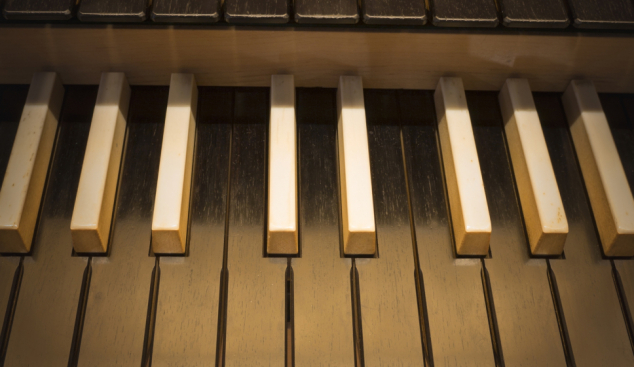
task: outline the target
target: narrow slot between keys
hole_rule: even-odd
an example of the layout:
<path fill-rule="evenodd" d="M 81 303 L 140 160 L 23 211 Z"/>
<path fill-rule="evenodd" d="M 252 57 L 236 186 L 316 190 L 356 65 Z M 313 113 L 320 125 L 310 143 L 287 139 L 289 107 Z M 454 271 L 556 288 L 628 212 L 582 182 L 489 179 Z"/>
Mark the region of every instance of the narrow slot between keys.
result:
<path fill-rule="evenodd" d="M 621 308 L 626 325 L 627 330 L 633 352 L 634 352 L 634 321 L 633 316 L 630 312 L 629 304 L 624 287 L 622 282 L 621 277 L 616 266 L 615 265 L 613 260 L 610 260 L 612 271 L 613 278 L 617 292 Z"/>
<path fill-rule="evenodd" d="M 14 274 L 14 276 L 7 308 L 3 319 L 2 328 L 0 335 L 0 366 L 4 366 L 5 359 L 10 335 L 12 325 L 20 289 L 23 272 L 23 258 L 21 258 L 18 266 Z"/>
<path fill-rule="evenodd" d="M 361 310 L 360 300 L 359 277 L 354 258 L 352 258 L 352 264 L 350 274 L 352 313 L 354 343 L 355 359 L 355 367 L 364 367 L 365 365 L 364 359 L 363 336 Z"/>
<path fill-rule="evenodd" d="M 566 360 L 568 366 L 572 367 L 576 366 L 569 334 L 563 310 L 563 306 L 561 301 L 554 271 L 551 269 L 550 260 L 547 260 L 547 274 L 555 311 L 557 319 L 563 348 Z"/>
<path fill-rule="evenodd" d="M 416 287 L 422 345 L 426 366 L 433 366 L 433 359 L 430 334 L 428 313 L 427 310 L 425 290 L 423 280 L 423 275 L 420 266 L 418 254 L 418 246 L 416 232 L 416 227 L 413 214 L 413 209 L 408 168 L 406 156 L 406 152 L 403 135 L 403 127 L 401 123 L 399 127 L 400 133 L 400 138 L 403 166 L 408 204 L 408 209 L 409 219 L 413 249 L 415 270 L 414 275 Z"/>
<path fill-rule="evenodd" d="M 285 315 L 286 318 L 285 329 L 285 363 L 286 367 L 295 367 L 295 354 L 294 331 L 294 276 L 290 257 L 287 262 L 287 267 L 285 277 L 285 289 L 286 287 L 285 295 L 285 308 L 286 306 Z"/>
<path fill-rule="evenodd" d="M 144 367 L 150 367 L 152 358 L 155 325 L 156 321 L 156 315 L 160 278 L 160 268 L 159 259 L 158 256 L 155 260 L 155 265 L 152 274 L 152 278 L 150 287 L 150 291 L 148 299 L 148 307 L 143 347 L 142 361 L 141 366 Z"/>
<path fill-rule="evenodd" d="M 496 366 L 501 367 L 505 367 L 501 342 L 496 313 L 493 295 L 492 294 L 492 289 L 488 272 L 486 268 L 484 260 L 481 260 L 481 272 L 482 282 L 487 311 L 491 337 L 492 347 L 496 362 Z"/>
<path fill-rule="evenodd" d="M 229 229 L 231 201 L 232 154 L 233 136 L 233 124 L 229 130 L 229 152 L 228 163 L 227 186 L 226 196 L 225 219 L 223 250 L 223 262 L 221 271 L 218 314 L 216 348 L 216 354 L 215 367 L 221 367 L 225 366 L 226 342 L 227 316 L 228 298 L 229 271 L 227 266 L 228 254 Z"/>
<path fill-rule="evenodd" d="M 79 352 L 81 344 L 81 339 L 85 317 L 87 301 L 88 301 L 88 295 L 92 273 L 92 259 L 89 257 L 84 271 L 78 305 L 75 323 L 68 367 L 74 367 L 78 366 Z"/>

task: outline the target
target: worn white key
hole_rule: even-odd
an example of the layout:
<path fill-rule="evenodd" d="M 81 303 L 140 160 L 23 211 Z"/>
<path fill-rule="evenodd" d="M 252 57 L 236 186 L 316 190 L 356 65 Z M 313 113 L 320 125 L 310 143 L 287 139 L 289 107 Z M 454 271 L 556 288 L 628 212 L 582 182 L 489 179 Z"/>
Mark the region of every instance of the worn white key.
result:
<path fill-rule="evenodd" d="M 341 76 L 337 95 L 338 117 L 338 150 L 340 189 L 342 212 L 343 239 L 344 253 L 348 255 L 373 255 L 376 251 L 376 236 L 369 153 L 366 121 L 362 82 L 361 77 L 351 76 Z"/>
<path fill-rule="evenodd" d="M 459 255 L 487 255 L 491 233 L 491 224 L 475 142 L 463 84 L 460 78 L 443 78 L 439 81 L 434 96 L 438 125 L 438 131 L 439 135 L 453 227 L 456 250 Z"/>
<path fill-rule="evenodd" d="M 34 74 L 18 128 L 0 192 L 0 252 L 25 253 L 30 251 L 47 172 L 56 133 L 59 115 L 64 93 L 64 88 L 56 73 L 48 72 Z"/>
<path fill-rule="evenodd" d="M 184 253 L 186 248 L 190 195 L 190 189 L 195 132 L 195 120 L 197 101 L 197 87 L 193 74 L 172 74 L 171 78 L 159 169 L 156 196 L 152 224 L 152 248 L 155 253 Z"/>
<path fill-rule="evenodd" d="M 568 232 L 568 224 L 545 140 L 528 81 L 524 79 L 507 79 L 499 95 L 499 100 L 504 121 L 507 140 L 529 241 L 532 254 L 537 255 L 561 255 Z"/>
<path fill-rule="evenodd" d="M 127 115 L 130 97 L 130 89 L 124 73 L 103 73 L 101 79 L 87 143 L 71 223 L 71 232 L 75 251 L 79 253 L 97 253 L 106 252 L 108 244 L 119 170 L 125 135 Z"/>
<path fill-rule="evenodd" d="M 630 189 L 605 115 L 592 81 L 576 80 L 571 82 L 562 98 L 563 103 L 569 124 L 572 138 L 580 165 L 604 252 L 608 256 L 634 256 L 634 199 Z"/>
<path fill-rule="evenodd" d="M 272 254 L 298 254 L 298 230 L 297 200 L 296 147 L 295 97 L 294 80 L 293 75 L 273 75 L 271 79 L 270 104 L 269 151 L 268 204 L 267 253 Z"/>

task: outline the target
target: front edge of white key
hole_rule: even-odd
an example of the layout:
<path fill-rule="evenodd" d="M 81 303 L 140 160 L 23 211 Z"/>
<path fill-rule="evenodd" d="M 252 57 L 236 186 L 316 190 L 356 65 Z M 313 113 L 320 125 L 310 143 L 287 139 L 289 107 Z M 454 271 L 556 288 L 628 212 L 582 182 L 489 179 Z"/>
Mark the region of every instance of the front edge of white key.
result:
<path fill-rule="evenodd" d="M 583 80 L 575 80 L 570 83 L 562 98 L 563 103 L 569 124 L 572 138 L 578 158 L 605 256 L 634 256 L 634 200 L 609 127 L 608 122 L 601 105 L 598 95 L 592 82 Z"/>
<path fill-rule="evenodd" d="M 270 110 L 269 155 L 268 210 L 267 253 L 278 255 L 282 254 L 293 255 L 298 254 L 298 218 L 297 214 L 296 135 L 294 75 L 273 75 L 271 79 Z"/>
<path fill-rule="evenodd" d="M 462 80 L 458 78 L 444 77 L 439 80 L 434 96 L 438 125 L 438 131 L 442 154 L 456 248 L 457 255 L 472 255 L 483 256 L 488 253 L 491 230 L 491 224 L 472 127 Z"/>
<path fill-rule="evenodd" d="M 71 223 L 71 232 L 74 250 L 79 253 L 102 253 L 107 251 L 119 170 L 123 149 L 126 126 L 126 121 L 130 97 L 130 88 L 124 73 L 102 73 L 100 84 L 89 133 Z"/>
<path fill-rule="evenodd" d="M 374 255 L 376 251 L 376 236 L 368 141 L 362 81 L 360 76 L 341 76 L 337 93 L 338 121 L 338 151 L 340 192 L 342 211 L 343 246 L 345 255 Z"/>
<path fill-rule="evenodd" d="M 504 121 L 507 140 L 531 250 L 533 255 L 561 255 L 568 232 L 568 224 L 560 194 L 543 133 L 528 81 L 524 79 L 507 79 L 499 95 L 499 100 Z"/>
<path fill-rule="evenodd" d="M 47 174 L 49 162 L 54 144 L 60 111 L 64 93 L 64 88 L 57 74 L 52 72 L 34 73 L 18 128 L 0 192 L 0 252 L 9 253 L 26 253 L 30 251 Z"/>
<path fill-rule="evenodd" d="M 168 253 L 175 254 L 184 253 L 186 249 L 192 169 L 195 132 L 195 120 L 197 101 L 197 86 L 193 74 L 172 74 L 170 85 L 158 177 L 152 224 L 152 249 L 154 253 Z"/>

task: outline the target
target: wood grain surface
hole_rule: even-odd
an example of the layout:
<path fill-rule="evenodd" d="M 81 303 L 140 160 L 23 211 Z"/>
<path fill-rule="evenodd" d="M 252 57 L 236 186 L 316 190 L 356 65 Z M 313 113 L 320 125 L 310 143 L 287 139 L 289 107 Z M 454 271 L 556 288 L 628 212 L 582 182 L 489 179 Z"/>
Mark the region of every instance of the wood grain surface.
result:
<path fill-rule="evenodd" d="M 306 29 L 277 27 L 236 29 L 228 26 L 195 29 L 175 26 L 131 27 L 111 25 L 85 25 L 81 29 L 55 25 L 44 27 L 7 25 L 0 28 L 0 44 L 4 45 L 0 58 L 0 83 L 28 83 L 34 71 L 55 70 L 66 84 L 97 84 L 103 71 L 125 72 L 131 85 L 147 84 L 167 85 L 172 72 L 192 72 L 201 86 L 268 86 L 273 73 L 293 73 L 297 87 L 336 87 L 340 75 L 362 75 L 365 88 L 434 89 L 440 76 L 462 76 L 466 90 L 500 90 L 507 77 L 527 77 L 534 91 L 563 91 L 572 78 L 592 79 L 599 92 L 634 92 L 634 38 L 621 35 L 562 33 L 556 35 L 535 33 L 487 33 L 402 32 L 380 29 L 360 30 L 314 28 Z"/>

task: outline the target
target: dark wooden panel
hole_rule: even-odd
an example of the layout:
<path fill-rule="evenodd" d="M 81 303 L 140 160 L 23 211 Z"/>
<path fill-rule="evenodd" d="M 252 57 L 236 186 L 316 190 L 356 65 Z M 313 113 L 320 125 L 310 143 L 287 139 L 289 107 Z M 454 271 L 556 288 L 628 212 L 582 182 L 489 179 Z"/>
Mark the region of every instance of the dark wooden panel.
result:
<path fill-rule="evenodd" d="M 580 28 L 634 28 L 634 3 L 630 0 L 568 0 L 572 16 L 574 26 Z"/>
<path fill-rule="evenodd" d="M 366 0 L 362 2 L 363 21 L 367 24 L 408 24 L 421 25 L 425 24 L 427 20 L 424 0 Z"/>
<path fill-rule="evenodd" d="M 146 19 L 148 7 L 148 0 L 82 0 L 78 12 L 78 17 L 81 21 L 92 22 L 141 22 Z"/>
<path fill-rule="evenodd" d="M 568 26 L 570 22 L 564 0 L 498 0 L 503 24 L 508 27 L 527 28 L 564 28 Z"/>
<path fill-rule="evenodd" d="M 353 24 L 359 21 L 358 7 L 356 0 L 295 0 L 294 5 L 294 20 L 298 23 L 313 23 L 336 24 Z"/>
<path fill-rule="evenodd" d="M 152 10 L 151 17 L 153 21 L 158 22 L 198 23 L 215 22 L 219 20 L 220 16 L 221 0 L 154 0 Z"/>
<path fill-rule="evenodd" d="M 12 20 L 67 20 L 72 18 L 75 4 L 75 0 L 6 0 L 3 12 L 5 18 Z"/>
<path fill-rule="evenodd" d="M 225 18 L 227 22 L 232 23 L 287 23 L 289 20 L 289 14 L 288 12 L 289 4 L 288 0 L 225 0 Z"/>
<path fill-rule="evenodd" d="M 430 5 L 432 13 L 432 23 L 437 26 L 446 27 L 494 27 L 498 25 L 499 21 L 494 0 L 430 0 Z"/>

